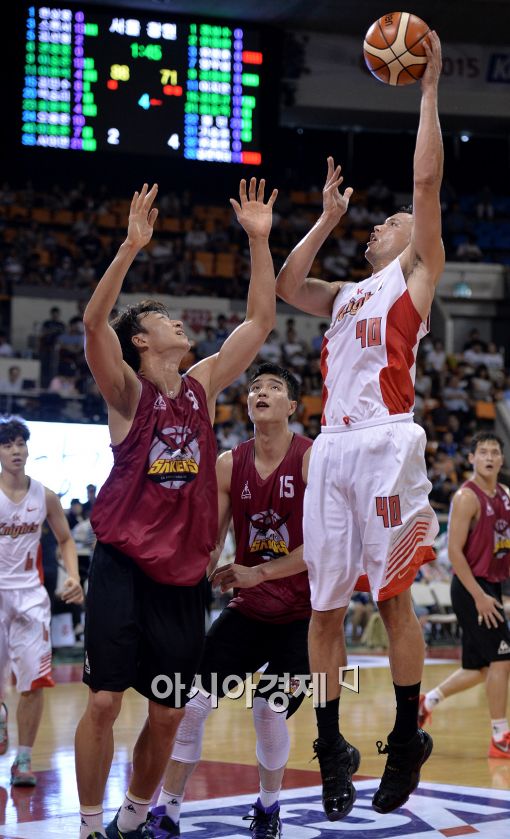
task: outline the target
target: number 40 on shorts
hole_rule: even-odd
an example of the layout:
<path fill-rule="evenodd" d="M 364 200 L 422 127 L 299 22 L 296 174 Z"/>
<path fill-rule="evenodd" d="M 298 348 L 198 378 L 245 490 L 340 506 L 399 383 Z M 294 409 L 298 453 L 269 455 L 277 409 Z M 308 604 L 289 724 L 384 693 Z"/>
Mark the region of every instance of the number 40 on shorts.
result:
<path fill-rule="evenodd" d="M 394 527 L 402 524 L 400 500 L 399 495 L 395 495 L 387 497 L 376 497 L 376 512 L 383 520 L 384 528 Z"/>

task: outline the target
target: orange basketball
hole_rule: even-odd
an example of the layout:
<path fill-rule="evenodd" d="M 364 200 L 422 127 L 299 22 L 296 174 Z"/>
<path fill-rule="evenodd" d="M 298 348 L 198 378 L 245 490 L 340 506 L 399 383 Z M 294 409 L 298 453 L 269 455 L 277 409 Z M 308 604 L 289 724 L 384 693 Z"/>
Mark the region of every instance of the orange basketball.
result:
<path fill-rule="evenodd" d="M 406 85 L 416 82 L 423 74 L 426 67 L 427 59 L 423 44 L 423 40 L 431 30 L 421 18 L 406 12 L 392 12 L 381 17 L 371 25 L 366 34 L 363 47 L 366 65 L 372 74 L 381 81 L 393 85 Z"/>

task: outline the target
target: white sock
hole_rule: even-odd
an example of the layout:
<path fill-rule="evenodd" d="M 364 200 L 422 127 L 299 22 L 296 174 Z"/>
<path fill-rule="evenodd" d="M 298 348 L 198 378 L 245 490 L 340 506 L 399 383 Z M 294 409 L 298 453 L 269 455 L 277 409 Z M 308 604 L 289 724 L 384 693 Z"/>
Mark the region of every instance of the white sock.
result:
<path fill-rule="evenodd" d="M 103 824 L 103 810 L 96 807 L 80 807 L 80 817 L 81 821 L 80 832 L 80 839 L 88 839 L 89 836 L 96 834 L 101 837 L 105 836 Z"/>
<path fill-rule="evenodd" d="M 23 756 L 27 756 L 29 760 L 31 760 L 32 752 L 32 747 L 24 746 L 18 746 L 17 752 L 17 756 L 19 757 Z"/>
<path fill-rule="evenodd" d="M 509 729 L 508 721 L 506 717 L 501 719 L 495 719 L 491 720 L 492 732 L 493 739 L 496 741 L 502 740 L 505 734 Z"/>
<path fill-rule="evenodd" d="M 430 712 L 442 701 L 445 699 L 444 695 L 439 687 L 436 687 L 425 695 L 424 705 L 426 710 Z"/>
<path fill-rule="evenodd" d="M 131 794 L 128 789 L 123 803 L 120 809 L 117 823 L 120 831 L 123 832 L 136 831 L 136 829 L 146 821 L 151 801 L 138 799 Z"/>
<path fill-rule="evenodd" d="M 184 792 L 180 795 L 172 793 L 162 788 L 157 802 L 158 806 L 165 805 L 167 814 L 174 822 L 176 825 L 179 820 L 181 808 L 184 797 Z"/>
<path fill-rule="evenodd" d="M 277 802 L 279 797 L 280 789 L 273 791 L 267 791 L 260 785 L 259 797 L 262 805 L 265 809 L 269 809 L 271 806 Z"/>

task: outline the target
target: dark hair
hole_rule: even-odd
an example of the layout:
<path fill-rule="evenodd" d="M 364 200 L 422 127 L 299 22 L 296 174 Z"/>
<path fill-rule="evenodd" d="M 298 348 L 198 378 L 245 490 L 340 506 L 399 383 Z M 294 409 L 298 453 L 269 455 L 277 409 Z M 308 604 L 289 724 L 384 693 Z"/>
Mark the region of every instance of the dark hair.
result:
<path fill-rule="evenodd" d="M 474 454 L 478 445 L 483 442 L 492 441 L 496 442 L 499 446 L 502 453 L 504 448 L 504 444 L 501 438 L 493 432 L 489 431 L 478 431 L 473 437 L 470 444 L 470 452 Z"/>
<path fill-rule="evenodd" d="M 299 383 L 295 376 L 286 369 L 278 365 L 268 362 L 258 366 L 254 373 L 251 377 L 249 383 L 249 387 L 260 375 L 272 375 L 284 381 L 286 385 L 289 398 L 293 401 L 299 401 L 300 389 Z"/>
<path fill-rule="evenodd" d="M 413 213 L 413 205 L 411 204 L 407 204 L 409 205 L 404 205 L 399 208 L 397 212 L 404 213 L 412 215 Z"/>
<path fill-rule="evenodd" d="M 155 312 L 163 314 L 170 317 L 168 309 L 162 302 L 156 300 L 146 299 L 139 303 L 129 306 L 116 317 L 110 324 L 116 333 L 120 343 L 123 357 L 127 364 L 136 372 L 140 369 L 140 355 L 132 341 L 133 336 L 141 332 L 146 332 L 140 319 L 141 318 L 151 312 Z"/>
<path fill-rule="evenodd" d="M 30 432 L 26 424 L 20 417 L 14 416 L 0 417 L 0 446 L 14 441 L 21 436 L 26 443 L 30 436 Z"/>

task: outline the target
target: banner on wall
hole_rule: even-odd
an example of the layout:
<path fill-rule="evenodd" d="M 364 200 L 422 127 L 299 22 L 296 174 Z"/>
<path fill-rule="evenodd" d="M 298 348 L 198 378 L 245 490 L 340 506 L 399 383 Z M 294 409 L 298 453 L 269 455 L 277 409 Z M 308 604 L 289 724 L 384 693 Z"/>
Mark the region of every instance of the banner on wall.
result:
<path fill-rule="evenodd" d="M 295 107 L 373 111 L 415 112 L 420 93 L 420 84 L 401 87 L 392 87 L 382 83 L 370 75 L 365 65 L 362 52 L 362 38 L 314 33 L 304 36 L 300 33 L 294 33 L 296 40 L 305 45 L 305 64 L 309 71 L 296 81 Z M 443 44 L 443 72 L 440 89 L 441 114 L 510 118 L 510 45 L 494 47 L 460 43 L 456 44 Z M 293 108 L 289 108 L 286 115 L 291 116 Z"/>

